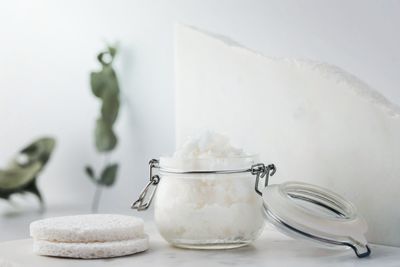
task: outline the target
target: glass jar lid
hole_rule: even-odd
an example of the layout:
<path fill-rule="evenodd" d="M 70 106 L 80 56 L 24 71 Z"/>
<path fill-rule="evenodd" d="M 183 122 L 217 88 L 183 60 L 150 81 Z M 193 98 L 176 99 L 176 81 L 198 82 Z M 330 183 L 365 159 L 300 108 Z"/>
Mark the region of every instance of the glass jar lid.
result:
<path fill-rule="evenodd" d="M 368 243 L 364 235 L 367 230 L 367 225 L 365 221 L 357 212 L 356 208 L 351 203 L 340 196 L 326 189 L 314 185 L 298 182 L 289 182 L 281 184 L 267 186 L 262 192 L 264 210 L 267 220 L 275 226 L 281 232 L 291 237 L 304 239 L 332 247 L 336 247 L 341 246 L 353 249 L 358 257 L 364 257 L 370 254 Z"/>

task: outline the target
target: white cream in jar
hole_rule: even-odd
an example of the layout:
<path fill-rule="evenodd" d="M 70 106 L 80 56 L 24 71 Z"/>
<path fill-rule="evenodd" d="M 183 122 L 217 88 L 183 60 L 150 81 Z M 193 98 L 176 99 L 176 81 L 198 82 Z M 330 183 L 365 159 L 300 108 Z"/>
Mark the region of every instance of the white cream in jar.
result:
<path fill-rule="evenodd" d="M 255 178 L 250 172 L 230 173 L 207 173 L 207 171 L 219 171 L 247 169 L 258 161 L 258 157 L 246 155 L 243 151 L 232 146 L 227 138 L 219 134 L 211 133 L 206 133 L 190 140 L 170 158 L 160 158 L 160 180 L 157 186 L 155 201 L 155 222 L 160 233 L 167 241 L 176 246 L 190 248 L 229 248 L 243 246 L 255 240 L 261 232 L 264 226 L 264 219 L 262 209 L 262 199 L 254 190 Z M 197 173 L 174 173 L 173 170 L 186 171 L 193 171 Z"/>

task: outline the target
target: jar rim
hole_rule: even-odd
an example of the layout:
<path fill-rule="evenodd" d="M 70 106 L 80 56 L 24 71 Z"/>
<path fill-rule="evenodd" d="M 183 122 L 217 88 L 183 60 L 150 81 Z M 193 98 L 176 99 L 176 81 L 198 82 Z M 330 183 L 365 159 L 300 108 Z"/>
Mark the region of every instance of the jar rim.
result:
<path fill-rule="evenodd" d="M 224 157 L 200 158 L 184 158 L 164 157 L 160 157 L 159 162 L 159 166 L 161 171 L 180 172 L 222 172 L 245 171 L 249 170 L 252 165 L 259 162 L 259 154 L 253 154 L 251 155 Z"/>

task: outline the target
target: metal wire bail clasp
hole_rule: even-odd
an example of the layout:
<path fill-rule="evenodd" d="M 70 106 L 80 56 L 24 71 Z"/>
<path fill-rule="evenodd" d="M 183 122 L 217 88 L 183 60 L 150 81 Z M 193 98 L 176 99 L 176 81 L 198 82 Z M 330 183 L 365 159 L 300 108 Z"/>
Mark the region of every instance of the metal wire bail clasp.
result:
<path fill-rule="evenodd" d="M 157 184 L 159 183 L 160 179 L 159 175 L 155 174 L 154 176 L 153 173 L 153 168 L 159 168 L 159 161 L 155 159 L 152 159 L 149 163 L 149 172 L 150 180 L 140 194 L 138 200 L 135 201 L 131 206 L 131 208 L 140 211 L 148 209 L 151 203 L 157 188 Z"/>
<path fill-rule="evenodd" d="M 255 191 L 261 196 L 262 196 L 262 192 L 259 190 L 259 186 L 260 180 L 264 179 L 264 184 L 262 189 L 264 189 L 268 184 L 269 176 L 273 176 L 276 172 L 276 168 L 274 164 L 270 164 L 266 166 L 266 165 L 262 163 L 257 163 L 259 164 L 252 165 L 251 168 L 251 173 L 252 175 L 256 175 L 255 187 Z"/>

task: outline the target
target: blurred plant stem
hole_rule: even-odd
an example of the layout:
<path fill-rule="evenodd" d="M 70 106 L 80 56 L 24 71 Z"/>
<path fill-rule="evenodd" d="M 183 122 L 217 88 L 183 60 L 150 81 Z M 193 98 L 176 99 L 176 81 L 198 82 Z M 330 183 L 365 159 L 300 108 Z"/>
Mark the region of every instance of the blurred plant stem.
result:
<path fill-rule="evenodd" d="M 96 187 L 94 196 L 92 202 L 92 213 L 98 213 L 98 209 L 101 196 L 103 187 L 104 186 L 99 183 L 96 183 Z M 109 164 L 109 155 L 107 154 L 106 153 L 103 157 L 103 169 L 106 169 L 106 165 L 107 167 Z"/>
<path fill-rule="evenodd" d="M 98 212 L 98 208 L 101 195 L 102 191 L 102 186 L 98 184 L 97 183 L 96 188 L 92 203 L 92 213 L 96 213 Z"/>

